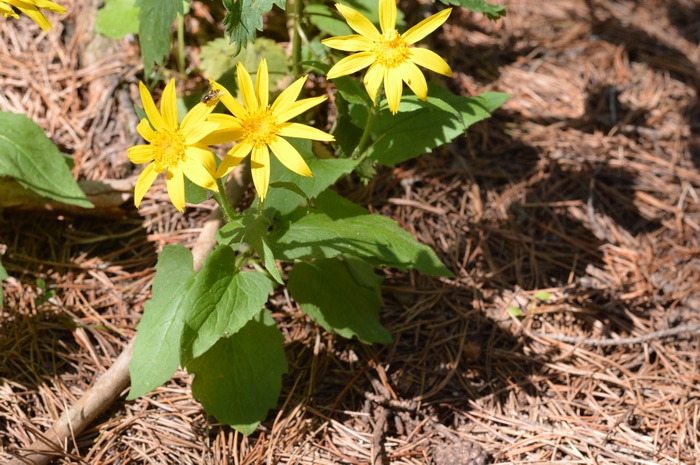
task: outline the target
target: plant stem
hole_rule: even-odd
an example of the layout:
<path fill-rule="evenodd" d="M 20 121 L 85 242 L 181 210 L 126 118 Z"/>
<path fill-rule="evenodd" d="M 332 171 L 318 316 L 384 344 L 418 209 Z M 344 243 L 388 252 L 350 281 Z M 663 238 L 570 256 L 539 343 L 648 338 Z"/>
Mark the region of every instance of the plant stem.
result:
<path fill-rule="evenodd" d="M 292 7 L 292 11 L 290 18 L 292 25 L 293 38 L 292 47 L 292 69 L 295 79 L 300 77 L 302 74 L 301 60 L 302 54 L 302 45 L 301 22 L 303 6 L 303 0 L 293 0 Z"/>
<path fill-rule="evenodd" d="M 178 68 L 181 74 L 185 74 L 185 54 L 184 31 L 184 17 L 178 14 L 177 19 L 177 40 L 178 44 L 177 59 Z"/>
<path fill-rule="evenodd" d="M 225 188 L 224 183 L 221 178 L 217 178 L 216 181 L 219 192 L 214 192 L 213 196 L 222 211 L 225 222 L 228 223 L 238 217 L 238 216 L 231 206 L 227 197 L 225 193 Z"/>
<path fill-rule="evenodd" d="M 366 150 L 368 148 L 370 141 L 370 132 L 373 124 L 379 111 L 379 102 L 369 108 L 369 112 L 363 133 L 358 144 L 351 154 L 352 159 L 358 160 L 358 164 L 362 162 L 367 157 L 368 153 Z"/>

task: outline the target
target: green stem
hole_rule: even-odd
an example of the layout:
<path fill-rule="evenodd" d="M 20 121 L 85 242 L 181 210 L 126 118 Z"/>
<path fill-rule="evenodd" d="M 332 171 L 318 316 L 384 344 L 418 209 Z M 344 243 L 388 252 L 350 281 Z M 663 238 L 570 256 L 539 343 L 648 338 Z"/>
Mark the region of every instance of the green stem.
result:
<path fill-rule="evenodd" d="M 179 71 L 183 74 L 185 73 L 185 44 L 184 33 L 185 35 L 184 26 L 184 17 L 178 14 L 177 19 L 177 40 L 178 44 L 177 61 Z"/>
<path fill-rule="evenodd" d="M 357 146 L 353 151 L 351 155 L 352 159 L 358 160 L 358 164 L 363 162 L 369 152 L 366 151 L 371 141 L 370 136 L 371 129 L 374 122 L 379 111 L 379 101 L 369 109 L 369 113 L 366 124 L 364 128 L 363 133 Z"/>
<path fill-rule="evenodd" d="M 216 181 L 219 192 L 214 192 L 213 196 L 216 201 L 221 209 L 226 223 L 230 222 L 238 217 L 238 216 L 231 206 L 225 194 L 225 188 L 224 183 L 221 178 L 217 178 Z"/>
<path fill-rule="evenodd" d="M 292 68 L 295 78 L 299 78 L 302 74 L 301 57 L 302 59 L 302 45 L 301 22 L 303 7 L 303 0 L 293 0 L 291 18 L 293 35 L 292 50 L 292 61 L 293 63 Z"/>

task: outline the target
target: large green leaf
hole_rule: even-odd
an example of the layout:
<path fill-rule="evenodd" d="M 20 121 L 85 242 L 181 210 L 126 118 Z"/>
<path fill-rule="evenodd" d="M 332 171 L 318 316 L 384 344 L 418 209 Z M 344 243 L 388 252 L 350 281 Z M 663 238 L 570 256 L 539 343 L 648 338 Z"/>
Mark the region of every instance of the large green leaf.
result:
<path fill-rule="evenodd" d="M 156 268 L 156 276 L 153 283 L 152 298 L 145 304 L 144 313 L 138 327 L 132 359 L 129 366 L 131 375 L 131 389 L 127 398 L 134 399 L 151 391 L 169 380 L 180 364 L 180 345 L 183 328 L 183 318 L 186 308 L 181 303 L 187 298 L 194 274 L 191 251 L 181 246 L 166 246 L 160 254 Z"/>
<path fill-rule="evenodd" d="M 275 406 L 281 390 L 282 376 L 288 370 L 283 347 L 284 338 L 276 327 L 275 323 L 266 311 L 261 311 L 256 318 L 252 319 L 241 329 L 230 337 L 221 339 L 203 355 L 191 361 L 186 367 L 189 372 L 195 375 L 192 385 L 193 396 L 201 402 L 207 412 L 221 422 L 232 426 L 244 434 L 251 434 L 270 408 Z"/>
<path fill-rule="evenodd" d="M 143 60 L 145 76 L 149 76 L 154 66 L 163 64 L 164 59 L 169 53 L 170 47 L 171 27 L 178 14 L 184 16 L 186 8 L 191 0 L 138 0 L 136 6 L 140 7 L 139 18 L 139 38 Z"/>
<path fill-rule="evenodd" d="M 314 258 L 331 258 L 341 255 L 358 257 L 375 267 L 389 266 L 401 269 L 414 268 L 424 273 L 439 276 L 451 276 L 450 271 L 445 268 L 431 248 L 420 243 L 394 221 L 380 215 L 370 214 L 331 191 L 327 191 L 316 200 L 314 209 L 300 208 L 288 216 L 281 218 L 275 231 L 271 233 L 269 240 L 271 248 L 278 259 L 289 260 L 306 260 Z"/>
<path fill-rule="evenodd" d="M 95 30 L 102 35 L 115 39 L 119 39 L 128 34 L 134 34 L 138 32 L 139 28 L 139 22 L 138 18 L 140 9 L 134 5 L 134 0 L 104 0 L 104 6 L 98 11 L 95 23 Z"/>
<path fill-rule="evenodd" d="M 271 10 L 274 4 L 284 10 L 286 1 L 284 0 L 223 0 L 223 4 L 227 11 L 227 13 L 223 21 L 226 34 L 229 38 L 230 42 L 237 44 L 233 55 L 237 55 L 248 42 L 255 40 L 256 31 L 263 31 L 263 15 Z"/>
<path fill-rule="evenodd" d="M 272 289 L 271 281 L 264 275 L 258 272 L 238 272 L 236 268 L 235 255 L 230 246 L 219 246 L 209 256 L 188 290 L 186 298 L 181 301 L 184 323 L 181 354 L 181 364 L 185 365 L 192 359 L 200 356 L 209 349 L 220 339 L 237 332 L 262 309 Z"/>
<path fill-rule="evenodd" d="M 69 169 L 64 156 L 46 136 L 41 128 L 25 115 L 5 112 L 0 112 L 0 176 L 11 176 L 24 187 L 46 197 L 68 204 L 75 205 L 85 208 L 93 208 L 74 179 Z"/>
<path fill-rule="evenodd" d="M 382 302 L 380 290 L 382 278 L 374 273 L 372 267 L 358 260 L 321 259 L 310 262 L 298 262 L 289 273 L 288 290 L 304 312 L 328 331 L 334 331 L 346 338 L 357 336 L 359 340 L 365 343 L 391 343 L 391 334 L 377 321 Z"/>
<path fill-rule="evenodd" d="M 439 146 L 449 142 L 461 135 L 473 124 L 489 117 L 493 111 L 505 102 L 509 96 L 503 93 L 489 92 L 473 97 L 457 96 L 438 86 L 430 86 L 428 101 L 421 101 L 413 95 L 403 97 L 397 115 L 392 115 L 385 107 L 377 116 L 372 127 L 373 142 L 367 150 L 370 158 L 381 164 L 391 166 L 430 151 Z M 354 105 L 350 110 L 355 125 L 362 128 L 367 117 L 366 109 L 362 106 Z"/>
<path fill-rule="evenodd" d="M 496 20 L 506 15 L 506 6 L 489 4 L 483 0 L 438 0 L 442 3 L 448 5 L 455 5 L 464 7 L 473 11 L 482 13 L 492 20 Z"/>

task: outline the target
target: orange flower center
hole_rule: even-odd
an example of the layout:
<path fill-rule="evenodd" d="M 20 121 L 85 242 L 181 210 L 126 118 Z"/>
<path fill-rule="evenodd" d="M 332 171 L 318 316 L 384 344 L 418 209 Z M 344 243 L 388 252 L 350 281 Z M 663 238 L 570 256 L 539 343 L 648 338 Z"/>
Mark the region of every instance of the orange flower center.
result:
<path fill-rule="evenodd" d="M 157 133 L 151 143 L 154 153 L 154 158 L 155 168 L 157 172 L 161 173 L 167 170 L 177 167 L 186 160 L 185 143 L 185 139 L 179 128 L 174 130 L 162 130 Z"/>
<path fill-rule="evenodd" d="M 386 32 L 379 40 L 375 42 L 371 51 L 375 56 L 378 63 L 388 68 L 395 68 L 406 62 L 410 58 L 409 46 L 395 28 Z"/>
<path fill-rule="evenodd" d="M 243 140 L 251 144 L 255 147 L 259 147 L 268 145 L 276 139 L 279 133 L 279 126 L 277 123 L 277 119 L 273 113 L 269 108 L 261 108 L 251 113 L 245 119 L 241 121 Z"/>

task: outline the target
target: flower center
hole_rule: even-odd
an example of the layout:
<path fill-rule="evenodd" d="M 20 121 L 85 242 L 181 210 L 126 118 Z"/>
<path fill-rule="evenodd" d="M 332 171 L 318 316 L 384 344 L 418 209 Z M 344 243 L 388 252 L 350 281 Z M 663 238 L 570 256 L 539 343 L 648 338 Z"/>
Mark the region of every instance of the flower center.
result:
<path fill-rule="evenodd" d="M 395 28 L 386 32 L 379 40 L 375 42 L 371 51 L 376 57 L 378 63 L 388 68 L 395 68 L 406 62 L 409 58 L 409 46 Z"/>
<path fill-rule="evenodd" d="M 267 145 L 274 141 L 279 133 L 279 127 L 277 123 L 277 119 L 269 108 L 261 108 L 251 114 L 241 122 L 243 139 L 255 147 L 259 147 Z"/>
<path fill-rule="evenodd" d="M 161 173 L 169 169 L 176 168 L 181 163 L 186 160 L 185 145 L 185 139 L 179 128 L 175 130 L 162 130 L 157 132 L 151 143 L 154 150 L 154 158 L 155 168 L 157 172 Z"/>

